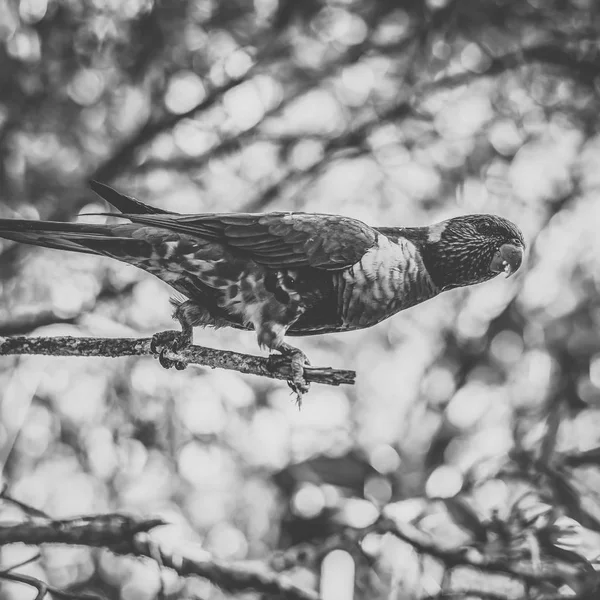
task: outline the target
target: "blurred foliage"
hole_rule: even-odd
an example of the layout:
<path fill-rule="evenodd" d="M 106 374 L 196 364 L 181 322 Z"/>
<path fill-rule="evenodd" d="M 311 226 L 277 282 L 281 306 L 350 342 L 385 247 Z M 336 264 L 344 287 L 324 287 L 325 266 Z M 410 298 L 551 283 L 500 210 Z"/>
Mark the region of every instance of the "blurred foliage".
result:
<path fill-rule="evenodd" d="M 593 565 L 600 552 L 600 271 L 599 136 L 600 12 L 595 0 L 305 0 L 0 0 L 0 216 L 68 220 L 104 207 L 85 186 L 93 177 L 158 206 L 181 212 L 285 209 L 343 213 L 377 225 L 421 225 L 466 212 L 495 212 L 518 222 L 529 242 L 528 262 L 516 277 L 449 293 L 369 330 L 300 341 L 313 363 L 358 369 L 356 389 L 313 389 L 298 413 L 285 385 L 218 371 L 166 372 L 150 359 L 3 358 L 0 364 L 0 461 L 12 495 L 57 517 L 114 510 L 164 516 L 173 523 L 156 534 L 159 541 L 226 560 L 261 559 L 300 543 L 316 547 L 337 531 L 370 525 L 383 509 L 431 534 L 444 547 L 469 547 L 508 564 L 553 565 L 561 576 L 532 588 L 513 576 L 490 576 L 460 567 L 450 572 L 389 534 L 370 536 L 353 562 L 334 552 L 323 562 L 321 589 L 325 600 L 343 600 L 348 578 L 356 577 L 355 598 L 458 597 L 448 590 L 477 589 L 507 597 L 594 594 L 598 584 Z M 110 260 L 19 247 L 0 244 L 0 333 L 135 335 L 169 327 L 168 289 L 156 279 Z M 80 549 L 43 549 L 42 561 L 26 568 L 54 585 L 126 600 L 155 598 L 159 588 L 158 571 L 144 563 Z M 232 331 L 196 332 L 197 343 L 255 352 L 254 336 Z M 165 589 L 172 598 L 220 598 L 225 594 L 203 581 L 172 582 Z M 320 567 L 285 566 L 299 584 L 315 585 Z M 2 598 L 34 598 L 35 591 L 4 582 Z M 4 547 L 1 564 L 10 565 L 24 558 L 22 548 Z"/>

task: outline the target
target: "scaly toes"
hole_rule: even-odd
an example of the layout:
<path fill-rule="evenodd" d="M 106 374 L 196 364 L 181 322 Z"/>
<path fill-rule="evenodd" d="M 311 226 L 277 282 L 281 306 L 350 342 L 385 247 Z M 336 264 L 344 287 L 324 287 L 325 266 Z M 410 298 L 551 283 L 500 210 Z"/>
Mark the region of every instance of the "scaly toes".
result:
<path fill-rule="evenodd" d="M 310 384 L 306 380 L 304 376 L 304 367 L 311 364 L 304 352 L 298 351 L 290 355 L 292 374 L 292 379 L 288 383 L 289 386 L 296 395 L 296 399 L 299 409 L 301 406 L 303 395 L 309 391 Z"/>
<path fill-rule="evenodd" d="M 182 332 L 173 330 L 166 330 L 168 331 L 158 332 L 152 338 L 150 349 L 158 359 L 161 366 L 168 369 L 174 367 L 178 370 L 182 370 L 186 368 L 186 363 L 184 362 L 170 359 L 165 356 L 165 352 L 177 352 L 189 346 L 190 340 Z"/>

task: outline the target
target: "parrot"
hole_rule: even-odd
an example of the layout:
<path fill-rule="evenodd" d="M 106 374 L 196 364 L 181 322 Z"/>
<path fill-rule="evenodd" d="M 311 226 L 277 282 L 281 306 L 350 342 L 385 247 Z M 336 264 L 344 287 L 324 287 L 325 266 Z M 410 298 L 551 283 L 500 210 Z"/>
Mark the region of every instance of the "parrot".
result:
<path fill-rule="evenodd" d="M 169 359 L 164 352 L 178 352 L 192 344 L 194 327 L 231 327 L 255 332 L 259 346 L 286 356 L 290 361 L 293 379 L 288 383 L 300 396 L 308 390 L 303 368 L 311 363 L 303 352 L 286 341 L 286 336 L 306 336 L 364 329 L 449 290 L 485 282 L 504 272 L 508 278 L 521 267 L 526 245 L 521 229 L 507 219 L 492 214 L 467 214 L 422 227 L 373 227 L 357 219 L 341 215 L 298 212 L 178 214 L 146 204 L 97 181 L 90 182 L 91 189 L 120 212 L 111 214 L 124 222 L 105 224 L 93 224 L 0 218 L 0 238 L 49 248 L 102 255 L 133 265 L 161 279 L 178 293 L 172 300 L 174 317 L 182 329 L 158 332 L 153 336 L 151 348 L 163 367 L 185 368 L 183 363 Z"/>

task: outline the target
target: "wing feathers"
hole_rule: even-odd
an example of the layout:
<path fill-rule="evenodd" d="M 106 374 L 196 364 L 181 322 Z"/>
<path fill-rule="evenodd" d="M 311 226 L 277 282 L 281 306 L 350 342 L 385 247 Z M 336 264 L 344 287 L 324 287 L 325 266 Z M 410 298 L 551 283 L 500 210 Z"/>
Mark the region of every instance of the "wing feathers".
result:
<path fill-rule="evenodd" d="M 118 209 L 125 211 L 121 216 L 132 222 L 120 225 L 88 225 L 80 223 L 59 223 L 32 221 L 4 220 L 0 222 L 0 236 L 6 238 L 54 248 L 93 252 L 112 255 L 130 252 L 145 255 L 149 248 L 173 241 L 181 242 L 186 237 L 186 245 L 191 247 L 197 242 L 200 246 L 211 245 L 211 255 L 223 257 L 229 254 L 277 269 L 293 267 L 311 267 L 324 270 L 340 270 L 357 263 L 375 243 L 378 235 L 377 231 L 358 220 L 334 215 L 284 212 L 257 214 L 246 213 L 193 215 L 179 215 L 151 207 L 97 182 L 92 182 L 92 189 Z"/>
<path fill-rule="evenodd" d="M 256 214 L 239 213 L 234 214 L 184 215 L 141 215 L 131 214 L 123 215 L 135 223 L 182 234 L 198 239 L 217 242 L 225 248 L 241 254 L 260 264 L 275 268 L 302 267 L 312 267 L 327 270 L 338 270 L 346 268 L 358 262 L 369 248 L 374 245 L 378 234 L 375 230 L 359 221 L 345 217 L 304 213 L 278 213 Z"/>

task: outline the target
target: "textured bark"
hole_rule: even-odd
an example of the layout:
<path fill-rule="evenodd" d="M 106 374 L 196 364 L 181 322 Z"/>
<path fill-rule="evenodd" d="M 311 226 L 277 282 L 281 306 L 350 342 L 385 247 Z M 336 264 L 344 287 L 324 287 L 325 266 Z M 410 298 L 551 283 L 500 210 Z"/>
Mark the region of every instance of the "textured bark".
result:
<path fill-rule="evenodd" d="M 112 357 L 154 355 L 150 348 L 151 338 L 115 338 L 63 337 L 20 337 L 0 337 L 0 355 L 38 355 L 87 357 L 92 356 Z M 274 379 L 291 380 L 292 374 L 288 358 L 275 356 L 270 359 L 246 354 L 197 346 L 191 346 L 190 348 L 176 353 L 166 351 L 165 356 L 169 359 L 212 368 L 221 368 Z M 354 371 L 306 366 L 304 376 L 309 383 L 318 383 L 336 386 L 344 384 L 354 384 L 356 375 Z"/>

